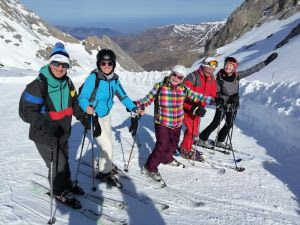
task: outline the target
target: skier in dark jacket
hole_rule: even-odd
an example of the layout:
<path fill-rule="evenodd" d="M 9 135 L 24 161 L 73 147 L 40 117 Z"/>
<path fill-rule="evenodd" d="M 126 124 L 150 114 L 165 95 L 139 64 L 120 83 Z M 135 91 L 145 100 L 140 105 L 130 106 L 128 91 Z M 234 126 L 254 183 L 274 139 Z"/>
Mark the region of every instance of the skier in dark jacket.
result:
<path fill-rule="evenodd" d="M 239 105 L 239 80 L 259 71 L 275 59 L 277 58 L 278 54 L 273 52 L 267 59 L 255 65 L 249 69 L 242 71 L 237 72 L 236 70 L 238 66 L 238 61 L 232 57 L 228 57 L 225 59 L 224 68 L 219 71 L 216 78 L 218 87 L 218 97 L 216 100 L 216 105 L 218 105 L 212 122 L 200 133 L 199 138 L 199 145 L 205 147 L 212 148 L 213 146 L 211 142 L 208 139 L 210 135 L 219 125 L 224 117 L 226 117 L 226 122 L 218 134 L 216 146 L 223 148 L 228 148 L 224 142 L 232 125 L 233 121 L 233 117 Z"/>
<path fill-rule="evenodd" d="M 74 186 L 71 180 L 68 159 L 68 141 L 71 131 L 71 125 L 72 115 L 86 124 L 88 123 L 84 112 L 80 109 L 75 88 L 71 80 L 67 75 L 67 70 L 70 65 L 70 61 L 69 56 L 62 43 L 58 42 L 53 49 L 50 58 L 50 63 L 40 69 L 39 75 L 35 80 L 28 84 L 22 96 L 20 103 L 23 107 L 22 113 L 26 122 L 30 123 L 29 137 L 35 144 L 41 156 L 49 169 L 49 182 L 50 176 L 51 148 L 54 152 L 53 169 L 53 194 L 64 203 L 70 205 L 75 208 L 81 208 L 80 202 L 71 194 L 73 193 L 82 195 L 84 192 L 78 185 Z"/>

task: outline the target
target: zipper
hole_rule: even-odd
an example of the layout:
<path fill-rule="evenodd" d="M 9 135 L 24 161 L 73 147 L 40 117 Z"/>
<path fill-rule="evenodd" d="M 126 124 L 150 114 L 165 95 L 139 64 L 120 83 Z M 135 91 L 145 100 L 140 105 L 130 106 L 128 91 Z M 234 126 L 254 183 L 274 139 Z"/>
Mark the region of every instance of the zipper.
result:
<path fill-rule="evenodd" d="M 62 100 L 63 102 L 62 89 L 62 83 L 60 80 L 60 89 L 61 103 L 61 111 L 63 107 L 63 105 Z"/>
<path fill-rule="evenodd" d="M 109 96 L 106 103 L 107 109 L 107 113 L 108 115 L 109 108 L 108 103 L 111 97 L 110 83 L 110 81 L 108 81 L 108 88 Z"/>

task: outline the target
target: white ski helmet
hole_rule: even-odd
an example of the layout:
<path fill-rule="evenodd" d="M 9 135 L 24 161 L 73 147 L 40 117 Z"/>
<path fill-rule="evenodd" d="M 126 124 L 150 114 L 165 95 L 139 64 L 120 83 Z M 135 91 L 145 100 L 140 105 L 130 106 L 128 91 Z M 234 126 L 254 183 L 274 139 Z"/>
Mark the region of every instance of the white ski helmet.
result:
<path fill-rule="evenodd" d="M 176 65 L 172 68 L 171 72 L 173 73 L 177 73 L 176 74 L 181 76 L 186 77 L 186 74 L 187 72 L 185 67 L 181 65 Z"/>
<path fill-rule="evenodd" d="M 217 68 L 218 66 L 218 62 L 216 58 L 212 57 L 205 57 L 207 58 L 203 58 L 205 59 L 203 60 L 201 65 L 205 67 L 210 67 Z"/>

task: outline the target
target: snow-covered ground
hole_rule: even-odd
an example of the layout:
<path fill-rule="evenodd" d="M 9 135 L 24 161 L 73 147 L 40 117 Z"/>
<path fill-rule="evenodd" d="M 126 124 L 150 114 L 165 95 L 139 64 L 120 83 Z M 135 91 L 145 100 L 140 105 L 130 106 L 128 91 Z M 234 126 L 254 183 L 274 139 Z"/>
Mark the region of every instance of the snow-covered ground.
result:
<path fill-rule="evenodd" d="M 134 153 L 129 169 L 129 175 L 134 178 L 133 181 L 122 180 L 127 189 L 141 196 L 146 196 L 155 201 L 160 201 L 169 205 L 169 209 L 161 212 L 153 202 L 146 205 L 114 189 L 108 189 L 103 185 L 98 186 L 97 194 L 127 201 L 129 205 L 127 210 L 119 211 L 108 208 L 101 209 L 95 204 L 86 201 L 82 203 L 87 207 L 123 219 L 128 219 L 129 224 L 143 225 L 150 224 L 261 224 L 300 224 L 299 203 L 299 149 L 294 141 L 296 137 L 284 134 L 290 126 L 299 127 L 299 102 L 294 103 L 298 113 L 286 113 L 290 110 L 278 110 L 284 106 L 269 102 L 269 107 L 265 107 L 268 103 L 264 101 L 268 97 L 275 97 L 283 92 L 287 97 L 294 98 L 295 88 L 299 96 L 299 86 L 286 87 L 282 85 L 275 85 L 270 88 L 259 82 L 245 83 L 241 86 L 243 95 L 241 106 L 241 111 L 238 115 L 237 127 L 234 128 L 233 139 L 234 147 L 238 149 L 244 153 L 236 153 L 237 157 L 242 159 L 239 166 L 244 166 L 246 170 L 240 173 L 227 168 L 225 174 L 221 175 L 207 163 L 197 163 L 194 167 L 189 161 L 178 159 L 186 164 L 186 168 L 175 168 L 163 165 L 159 168 L 168 185 L 166 189 L 155 189 L 140 175 L 140 170 L 154 145 L 155 141 L 153 122 L 153 108 L 149 109 L 147 115 L 142 118 L 139 134 L 142 145 L 138 148 L 134 148 Z M 45 224 L 49 214 L 49 203 L 40 199 L 41 195 L 31 184 L 31 179 L 47 185 L 46 179 L 34 175 L 34 171 L 46 175 L 47 170 L 34 145 L 28 138 L 28 125 L 19 120 L 17 109 L 20 94 L 28 80 L 21 78 L 8 79 L 0 78 L 0 96 L 1 108 L 0 115 L 2 119 L 0 134 L 2 140 L 0 144 L 1 153 L 0 164 L 1 171 L 0 184 L 0 216 L 2 224 Z M 128 158 L 130 149 L 133 140 L 128 131 L 129 115 L 117 100 L 112 115 L 113 119 L 114 143 L 114 161 L 121 169 Z M 70 162 L 73 178 L 76 170 L 76 159 L 79 155 L 83 132 L 82 127 L 78 122 L 74 121 L 72 135 L 69 142 L 70 146 Z M 100 224 L 62 206 L 58 206 L 56 214 L 58 219 L 57 224 Z M 146 94 L 150 89 L 152 85 L 135 84 L 141 81 L 141 77 L 128 74 L 121 77 L 128 93 L 134 100 Z M 232 156 L 219 153 L 212 155 L 203 149 L 208 162 L 216 163 L 222 169 L 222 164 L 233 165 Z M 86 191 L 90 191 L 92 183 L 90 178 L 79 174 L 79 181 Z M 212 119 L 214 111 L 211 107 L 202 122 L 200 130 L 204 128 Z M 84 150 L 83 158 L 88 161 L 91 157 L 91 147 L 86 143 Z M 270 126 L 264 129 L 266 122 L 256 121 L 259 115 L 267 121 Z M 281 122 L 272 120 L 274 115 L 280 120 L 290 117 L 290 121 Z M 260 110 L 256 112 L 253 108 L 247 115 L 247 108 L 251 106 Z M 285 141 L 292 144 L 293 148 L 282 145 Z M 162 75 L 157 73 L 156 78 L 149 82 L 161 79 Z M 82 165 L 81 168 L 91 174 L 90 169 Z M 273 135 L 272 130 L 279 140 L 269 138 Z M 255 105 L 249 100 L 256 97 Z M 77 86 L 82 82 L 76 82 Z"/>

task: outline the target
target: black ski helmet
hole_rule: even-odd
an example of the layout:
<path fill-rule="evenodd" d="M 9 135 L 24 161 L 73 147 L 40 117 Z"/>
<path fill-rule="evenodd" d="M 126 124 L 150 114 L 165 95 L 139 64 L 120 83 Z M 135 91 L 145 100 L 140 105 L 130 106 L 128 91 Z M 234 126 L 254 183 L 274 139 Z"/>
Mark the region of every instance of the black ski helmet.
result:
<path fill-rule="evenodd" d="M 225 60 L 225 65 L 227 62 L 236 63 L 234 64 L 238 65 L 238 62 L 236 58 L 232 57 L 226 57 Z"/>
<path fill-rule="evenodd" d="M 116 56 L 114 52 L 110 49 L 104 48 L 106 49 L 101 49 L 97 54 L 96 59 L 97 57 L 97 67 L 100 71 L 100 67 L 99 62 L 106 60 L 108 61 L 112 61 L 113 63 L 113 72 L 116 66 Z"/>

